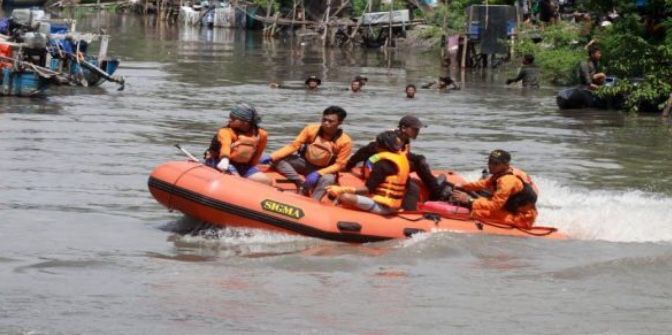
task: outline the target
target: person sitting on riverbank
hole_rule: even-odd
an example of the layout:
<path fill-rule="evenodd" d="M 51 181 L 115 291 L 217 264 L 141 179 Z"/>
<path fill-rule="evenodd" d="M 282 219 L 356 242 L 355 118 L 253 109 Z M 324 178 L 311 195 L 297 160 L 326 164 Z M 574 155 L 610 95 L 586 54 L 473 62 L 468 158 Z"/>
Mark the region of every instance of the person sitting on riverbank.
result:
<path fill-rule="evenodd" d="M 524 229 L 531 229 L 537 216 L 536 204 L 538 192 L 536 186 L 528 175 L 524 172 L 510 166 L 511 155 L 503 150 L 495 150 L 490 153 L 488 160 L 488 168 L 491 174 L 488 178 L 473 182 L 462 184 L 456 184 L 451 196 L 454 201 L 463 206 L 470 208 L 472 218 L 502 223 Z M 464 191 L 471 192 L 484 191 L 488 191 L 492 196 L 473 198 Z"/>
<path fill-rule="evenodd" d="M 213 138 L 209 147 L 205 154 L 205 164 L 222 172 L 242 176 L 249 179 L 269 185 L 273 183 L 272 179 L 261 172 L 255 167 L 258 163 L 267 143 L 268 136 L 266 131 L 258 126 L 261 120 L 257 111 L 253 106 L 243 103 L 239 103 L 232 108 L 229 114 L 229 122 L 221 128 Z"/>
<path fill-rule="evenodd" d="M 409 99 L 413 99 L 415 98 L 416 90 L 416 86 L 412 84 L 410 84 L 406 86 L 405 90 L 406 98 Z"/>
<path fill-rule="evenodd" d="M 347 115 L 346 111 L 342 108 L 337 106 L 331 106 L 323 110 L 321 124 L 310 124 L 303 129 L 293 142 L 281 148 L 262 160 L 262 163 L 271 163 L 279 173 L 283 175 L 305 193 L 312 191 L 312 197 L 319 200 L 324 196 L 326 187 L 335 183 L 338 172 L 343 169 L 352 151 L 352 140 L 340 127 Z"/>
<path fill-rule="evenodd" d="M 433 85 L 437 84 L 437 85 L 436 89 L 442 92 L 450 90 L 459 90 L 460 86 L 449 76 L 441 76 L 443 77 L 439 77 L 438 81 L 435 81 L 427 83 L 421 86 L 421 88 L 426 89 L 430 89 Z"/>
<path fill-rule="evenodd" d="M 589 58 L 579 64 L 579 78 L 583 87 L 589 90 L 595 90 L 604 85 L 606 78 L 606 74 L 602 70 L 600 62 L 602 56 L 601 49 L 593 44 L 588 47 L 588 52 Z"/>
<path fill-rule="evenodd" d="M 336 197 L 342 205 L 355 208 L 377 214 L 386 215 L 397 212 L 401 207 L 408 183 L 410 168 L 409 162 L 406 154 L 402 152 L 404 146 L 403 142 L 395 131 L 386 131 L 376 136 L 375 143 L 376 153 L 367 159 L 365 187 L 343 186 L 332 185 L 326 188 L 331 197 Z"/>
<path fill-rule="evenodd" d="M 522 80 L 522 84 L 524 88 L 539 88 L 539 69 L 534 62 L 534 56 L 531 54 L 526 54 L 523 58 L 522 65 L 516 78 L 506 80 L 506 84 L 508 85 Z"/>
<path fill-rule="evenodd" d="M 421 128 L 427 127 L 417 117 L 410 115 L 406 115 L 400 119 L 398 126 L 394 131 L 402 141 L 404 146 L 403 151 L 407 156 L 410 163 L 411 172 L 415 172 L 421 180 L 429 192 L 429 200 L 439 200 L 443 198 L 442 192 L 444 187 L 433 174 L 429 165 L 426 160 L 425 156 L 417 154 L 411 152 L 411 148 L 410 141 L 416 139 L 419 134 Z M 345 167 L 345 171 L 349 171 L 361 162 L 365 162 L 377 152 L 377 143 L 374 141 L 356 151 L 348 161 Z M 403 206 L 404 210 L 416 210 L 420 195 L 420 190 L 418 186 L 413 183 L 409 183 L 408 190 L 404 199 Z"/>

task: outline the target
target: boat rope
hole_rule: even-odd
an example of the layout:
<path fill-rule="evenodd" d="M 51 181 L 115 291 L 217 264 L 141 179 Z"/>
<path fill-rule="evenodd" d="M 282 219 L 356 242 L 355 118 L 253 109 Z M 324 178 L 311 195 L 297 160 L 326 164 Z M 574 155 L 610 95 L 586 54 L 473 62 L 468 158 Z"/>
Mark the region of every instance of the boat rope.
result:
<path fill-rule="evenodd" d="M 400 212 L 396 213 L 396 216 L 404 220 L 412 222 L 417 222 L 423 220 L 429 220 L 437 224 L 441 221 L 441 216 L 437 213 L 426 212 L 420 211 L 402 211 L 404 212 Z M 417 215 L 420 214 L 421 216 L 420 217 L 412 218 L 402 216 L 401 214 Z"/>
<path fill-rule="evenodd" d="M 526 229 L 511 225 L 502 223 L 489 222 L 485 221 L 476 221 L 483 225 L 487 225 L 492 227 L 504 229 L 508 229 L 510 230 L 515 229 L 527 234 L 534 236 L 544 236 L 549 235 L 557 231 L 558 229 L 553 227 L 537 226 L 533 227 L 529 229 Z M 534 232 L 539 230 L 542 232 Z"/>

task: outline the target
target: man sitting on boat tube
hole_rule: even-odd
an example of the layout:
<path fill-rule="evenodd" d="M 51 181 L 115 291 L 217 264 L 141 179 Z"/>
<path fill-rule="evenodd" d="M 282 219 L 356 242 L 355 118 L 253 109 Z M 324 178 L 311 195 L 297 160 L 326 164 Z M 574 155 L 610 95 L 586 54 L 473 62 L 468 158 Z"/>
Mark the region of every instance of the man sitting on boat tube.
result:
<path fill-rule="evenodd" d="M 242 176 L 261 183 L 272 185 L 272 179 L 261 172 L 255 167 L 258 163 L 268 140 L 267 132 L 259 126 L 261 119 L 257 111 L 253 106 L 243 103 L 238 103 L 231 109 L 228 123 L 219 130 L 212 140 L 210 146 L 205 154 L 206 165 L 217 169 L 223 172 Z"/>
<path fill-rule="evenodd" d="M 399 120 L 398 128 L 394 130 L 404 144 L 403 151 L 406 153 L 411 165 L 411 172 L 415 172 L 430 192 L 429 197 L 430 200 L 438 200 L 442 199 L 445 185 L 433 175 L 432 171 L 424 155 L 417 154 L 411 151 L 411 140 L 417 139 L 421 128 L 428 127 L 420 119 L 412 115 L 406 115 Z M 356 151 L 346 164 L 345 170 L 349 171 L 353 168 L 360 162 L 365 162 L 371 156 L 376 153 L 377 143 L 374 141 Z M 420 195 L 420 188 L 414 183 L 409 183 L 403 206 L 405 210 L 416 210 Z"/>
<path fill-rule="evenodd" d="M 343 169 L 352 151 L 352 140 L 340 127 L 347 115 L 346 111 L 338 106 L 329 106 L 322 112 L 322 119 L 320 124 L 310 124 L 302 130 L 293 142 L 281 148 L 262 160 L 262 163 L 271 163 L 278 172 L 294 183 L 307 195 L 312 189 L 312 197 L 319 200 L 324 196 L 326 187 L 335 183 L 337 173 Z"/>
<path fill-rule="evenodd" d="M 364 187 L 340 186 L 327 186 L 327 191 L 332 197 L 337 197 L 340 203 L 349 207 L 353 207 L 376 214 L 387 215 L 397 212 L 400 208 L 405 194 L 410 171 L 410 165 L 406 154 L 402 151 L 404 144 L 395 131 L 386 131 L 376 136 L 377 153 L 368 159 L 366 165 L 366 179 Z"/>
<path fill-rule="evenodd" d="M 476 219 L 501 223 L 524 229 L 531 229 L 537 216 L 536 204 L 538 191 L 536 186 L 531 179 L 525 172 L 510 166 L 511 155 L 503 150 L 495 150 L 490 153 L 488 160 L 488 166 L 491 176 L 481 180 L 464 184 L 456 184 L 451 196 L 457 203 L 471 209 L 471 216 Z M 488 197 L 473 198 L 468 194 L 457 189 L 468 191 L 478 191 L 485 190 L 492 195 Z"/>

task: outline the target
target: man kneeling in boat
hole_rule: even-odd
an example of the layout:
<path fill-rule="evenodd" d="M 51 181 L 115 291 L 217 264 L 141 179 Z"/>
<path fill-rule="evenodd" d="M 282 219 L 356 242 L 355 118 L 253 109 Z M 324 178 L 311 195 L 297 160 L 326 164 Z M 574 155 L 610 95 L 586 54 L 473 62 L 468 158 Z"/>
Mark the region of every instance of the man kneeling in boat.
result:
<path fill-rule="evenodd" d="M 300 133 L 293 142 L 272 153 L 269 158 L 264 158 L 261 163 L 272 163 L 277 171 L 295 184 L 305 193 L 312 191 L 312 197 L 319 200 L 324 196 L 326 187 L 335 183 L 337 173 L 343 169 L 352 151 L 352 140 L 340 127 L 347 115 L 346 111 L 342 108 L 337 106 L 331 106 L 323 110 L 321 124 L 309 124 Z"/>
<path fill-rule="evenodd" d="M 272 179 L 261 172 L 255 167 L 258 163 L 267 143 L 268 133 L 259 126 L 261 119 L 254 107 L 244 103 L 238 103 L 231 109 L 228 123 L 218 131 L 212 140 L 209 149 L 205 152 L 206 165 L 217 169 L 222 172 L 238 175 L 269 185 L 273 183 Z"/>
<path fill-rule="evenodd" d="M 327 190 L 331 196 L 337 197 L 341 204 L 377 214 L 385 215 L 397 212 L 400 208 L 405 194 L 410 171 L 410 165 L 406 154 L 402 152 L 404 144 L 395 131 L 386 131 L 376 136 L 377 153 L 369 158 L 366 165 L 367 177 L 364 187 L 340 186 L 328 186 Z"/>
<path fill-rule="evenodd" d="M 511 155 L 503 150 L 494 150 L 489 154 L 488 165 L 491 177 L 474 182 L 455 185 L 455 188 L 473 192 L 485 190 L 493 195 L 486 197 L 479 197 L 475 199 L 465 192 L 457 190 L 452 191 L 452 197 L 458 204 L 471 208 L 471 216 L 476 219 L 501 223 L 524 229 L 531 229 L 537 216 L 536 205 L 538 191 L 531 179 L 525 172 L 510 166 Z"/>

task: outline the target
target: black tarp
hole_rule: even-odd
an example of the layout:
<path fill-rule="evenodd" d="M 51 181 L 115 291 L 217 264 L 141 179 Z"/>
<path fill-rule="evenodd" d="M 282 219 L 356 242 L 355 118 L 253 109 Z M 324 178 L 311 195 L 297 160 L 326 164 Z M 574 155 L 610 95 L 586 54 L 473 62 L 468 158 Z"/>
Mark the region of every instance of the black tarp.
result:
<path fill-rule="evenodd" d="M 469 38 L 479 40 L 481 51 L 484 54 L 506 54 L 508 50 L 506 42 L 511 34 L 515 31 L 516 23 L 516 10 L 514 6 L 498 5 L 472 5 L 466 9 L 466 14 L 468 19 L 467 28 Z M 471 21 L 468 20 L 471 16 Z"/>

